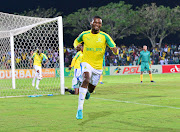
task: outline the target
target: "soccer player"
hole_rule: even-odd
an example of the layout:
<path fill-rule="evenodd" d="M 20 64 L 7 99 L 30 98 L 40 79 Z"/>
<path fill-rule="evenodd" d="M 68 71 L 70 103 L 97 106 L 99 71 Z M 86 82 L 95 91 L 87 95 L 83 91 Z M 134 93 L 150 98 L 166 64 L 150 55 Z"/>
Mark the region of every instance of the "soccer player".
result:
<path fill-rule="evenodd" d="M 79 89 L 79 93 L 78 110 L 76 116 L 77 119 L 82 119 L 83 117 L 83 112 L 82 114 L 83 109 L 84 99 L 89 99 L 90 95 L 94 90 L 99 81 L 99 79 L 102 73 L 102 67 L 104 52 L 105 54 L 106 45 L 109 46 L 113 53 L 117 55 L 119 52 L 117 48 L 116 49 L 116 45 L 110 36 L 104 32 L 100 31 L 100 29 L 102 26 L 102 20 L 99 16 L 95 16 L 90 23 L 91 27 L 91 30 L 85 31 L 80 34 L 75 40 L 74 42 L 74 46 L 75 48 L 81 46 L 82 44 L 80 43 L 84 42 L 83 57 L 81 64 L 82 73 L 83 81 L 81 86 Z"/>
<path fill-rule="evenodd" d="M 32 69 L 32 62 L 34 58 L 34 63 L 33 63 L 35 71 L 36 71 L 35 75 L 32 82 L 32 86 L 34 87 L 35 85 L 35 81 L 37 77 L 36 85 L 36 89 L 39 89 L 39 83 L 42 78 L 42 65 L 41 67 L 42 60 L 46 60 L 46 63 L 43 65 L 46 66 L 49 61 L 46 55 L 42 53 L 42 50 L 40 49 L 38 49 L 37 52 L 33 53 L 33 55 L 30 60 L 30 66 Z"/>
<path fill-rule="evenodd" d="M 105 70 L 105 54 L 103 57 L 103 67 Z M 100 80 L 100 84 L 105 84 L 102 82 L 103 76 L 103 75 L 101 73 Z"/>
<path fill-rule="evenodd" d="M 77 47 L 77 51 L 78 51 L 72 60 L 71 65 L 69 68 L 70 71 L 74 66 L 74 77 L 72 81 L 72 88 L 75 90 L 66 89 L 64 89 L 72 94 L 77 94 L 75 95 L 79 94 L 79 89 L 81 82 L 82 84 L 81 71 L 80 64 L 82 60 L 83 54 L 83 46 L 79 46 L 81 47 Z"/>
<path fill-rule="evenodd" d="M 150 70 L 151 66 L 150 53 L 151 52 L 147 51 L 147 47 L 145 44 L 143 47 L 143 51 L 140 52 L 140 56 L 138 60 L 138 66 L 139 68 L 139 64 L 141 60 L 141 76 L 140 74 L 141 84 L 143 80 L 143 73 L 145 70 L 149 72 L 149 74 L 151 82 L 155 82 L 152 80 L 152 74 Z"/>

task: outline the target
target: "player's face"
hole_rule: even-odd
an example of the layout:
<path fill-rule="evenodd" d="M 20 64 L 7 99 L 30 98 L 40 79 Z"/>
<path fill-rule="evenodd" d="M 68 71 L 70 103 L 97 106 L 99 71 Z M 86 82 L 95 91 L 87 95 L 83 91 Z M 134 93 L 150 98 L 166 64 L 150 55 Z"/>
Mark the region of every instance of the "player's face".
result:
<path fill-rule="evenodd" d="M 143 46 L 143 50 L 147 51 L 145 50 L 147 50 L 147 46 Z"/>
<path fill-rule="evenodd" d="M 39 51 L 39 54 L 43 53 L 42 52 L 41 48 Z"/>
<path fill-rule="evenodd" d="M 99 31 L 102 26 L 102 20 L 99 18 L 94 18 L 94 19 L 91 24 L 92 29 L 96 31 Z"/>

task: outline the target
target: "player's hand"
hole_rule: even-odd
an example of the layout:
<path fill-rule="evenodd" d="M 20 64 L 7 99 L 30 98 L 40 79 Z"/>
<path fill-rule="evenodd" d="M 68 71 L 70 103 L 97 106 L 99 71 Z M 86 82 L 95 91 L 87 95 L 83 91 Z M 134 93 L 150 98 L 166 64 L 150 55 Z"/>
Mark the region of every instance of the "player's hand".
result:
<path fill-rule="evenodd" d="M 45 62 L 44 66 L 45 68 L 47 64 Z"/>
<path fill-rule="evenodd" d="M 69 67 L 69 72 L 72 68 L 73 67 Z"/>
<path fill-rule="evenodd" d="M 79 44 L 76 48 L 76 50 L 80 51 L 82 46 L 82 44 Z"/>

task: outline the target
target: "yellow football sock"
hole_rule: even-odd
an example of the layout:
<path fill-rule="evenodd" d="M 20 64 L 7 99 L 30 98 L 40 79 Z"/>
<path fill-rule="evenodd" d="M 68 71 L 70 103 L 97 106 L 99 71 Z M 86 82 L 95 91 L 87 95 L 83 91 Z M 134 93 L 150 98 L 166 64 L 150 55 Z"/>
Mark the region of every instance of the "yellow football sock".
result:
<path fill-rule="evenodd" d="M 152 74 L 149 74 L 150 78 L 151 82 L 152 80 Z"/>
<path fill-rule="evenodd" d="M 103 76 L 102 74 L 100 77 L 100 82 L 102 82 Z"/>
<path fill-rule="evenodd" d="M 143 79 L 143 75 L 141 73 L 140 78 L 142 82 Z"/>

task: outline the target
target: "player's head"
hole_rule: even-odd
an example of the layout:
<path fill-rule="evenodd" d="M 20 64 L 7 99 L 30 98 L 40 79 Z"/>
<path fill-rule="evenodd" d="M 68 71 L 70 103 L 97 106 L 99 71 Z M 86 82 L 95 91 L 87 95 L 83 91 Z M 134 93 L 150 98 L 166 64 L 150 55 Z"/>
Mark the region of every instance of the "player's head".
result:
<path fill-rule="evenodd" d="M 92 19 L 92 21 L 90 23 L 92 30 L 97 31 L 99 31 L 102 26 L 102 21 L 101 17 L 98 16 L 94 16 Z"/>
<path fill-rule="evenodd" d="M 147 50 L 147 46 L 145 44 L 143 47 L 144 52 L 145 51 Z"/>
<path fill-rule="evenodd" d="M 42 53 L 42 49 L 40 48 L 38 48 L 37 51 L 38 54 L 41 54 Z"/>

